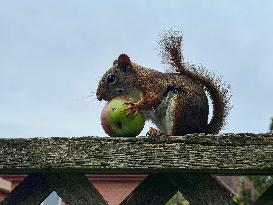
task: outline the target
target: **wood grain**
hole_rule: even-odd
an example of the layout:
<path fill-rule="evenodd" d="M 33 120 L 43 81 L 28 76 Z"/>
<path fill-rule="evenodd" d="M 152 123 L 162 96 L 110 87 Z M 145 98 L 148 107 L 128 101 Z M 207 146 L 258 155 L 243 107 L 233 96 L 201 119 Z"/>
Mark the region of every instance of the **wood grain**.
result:
<path fill-rule="evenodd" d="M 255 174 L 273 174 L 273 134 L 256 134 L 244 133 L 242 134 L 233 134 L 211 135 L 195 134 L 176 137 L 144 138 L 145 137 L 131 138 L 87 137 L 71 138 L 60 137 L 42 138 L 20 139 L 0 139 L 0 173 L 25 173 L 60 170 L 67 171 L 76 170 L 83 173 L 137 173 L 182 172 L 216 174 L 232 174 L 236 175 Z"/>

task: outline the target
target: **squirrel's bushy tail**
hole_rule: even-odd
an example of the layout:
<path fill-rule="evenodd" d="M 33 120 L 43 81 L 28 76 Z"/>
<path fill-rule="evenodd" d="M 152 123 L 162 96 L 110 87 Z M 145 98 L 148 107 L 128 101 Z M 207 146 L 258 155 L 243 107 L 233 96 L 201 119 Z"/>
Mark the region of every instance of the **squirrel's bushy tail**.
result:
<path fill-rule="evenodd" d="M 214 134 L 218 133 L 221 129 L 226 123 L 226 118 L 230 109 L 229 101 L 231 96 L 229 90 L 229 85 L 222 83 L 220 78 L 215 76 L 213 73 L 209 73 L 204 67 L 197 66 L 185 63 L 184 60 L 181 49 L 182 45 L 182 32 L 170 29 L 166 31 L 161 35 L 161 39 L 159 40 L 159 44 L 161 48 L 160 53 L 162 57 L 162 62 L 171 66 L 175 71 L 187 76 L 193 79 L 203 86 L 209 95 L 212 101 L 213 107 L 213 114 L 212 118 L 204 131 L 206 133 Z"/>

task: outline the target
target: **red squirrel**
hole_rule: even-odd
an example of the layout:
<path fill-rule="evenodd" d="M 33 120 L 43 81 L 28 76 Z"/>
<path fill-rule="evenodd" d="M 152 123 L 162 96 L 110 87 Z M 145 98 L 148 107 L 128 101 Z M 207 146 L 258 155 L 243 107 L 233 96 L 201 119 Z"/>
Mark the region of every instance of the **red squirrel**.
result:
<path fill-rule="evenodd" d="M 104 74 L 99 83 L 96 94 L 99 101 L 104 100 L 108 101 L 112 98 L 118 96 L 127 96 L 134 100 L 126 103 L 129 107 L 128 112 L 143 112 L 145 120 L 150 120 L 156 125 L 158 129 L 152 128 L 146 134 L 150 136 L 171 135 L 175 136 L 193 133 L 200 133 L 215 134 L 219 132 L 225 123 L 228 112 L 230 108 L 229 103 L 230 97 L 229 86 L 223 85 L 220 80 L 213 75 L 209 73 L 203 68 L 198 67 L 185 62 L 181 51 L 182 37 L 182 33 L 178 31 L 169 30 L 163 34 L 159 44 L 161 48 L 162 62 L 172 67 L 172 72 L 165 73 L 152 69 L 143 67 L 131 61 L 128 55 L 122 54 L 113 62 L 113 66 Z M 208 122 L 209 110 L 208 95 L 211 99 L 213 107 L 213 114 L 210 122 Z"/>

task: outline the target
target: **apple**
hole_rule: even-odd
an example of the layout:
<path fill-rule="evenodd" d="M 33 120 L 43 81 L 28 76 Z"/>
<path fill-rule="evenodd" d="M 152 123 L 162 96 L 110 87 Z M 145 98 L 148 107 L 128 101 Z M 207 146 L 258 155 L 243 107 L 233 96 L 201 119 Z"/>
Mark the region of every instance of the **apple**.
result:
<path fill-rule="evenodd" d="M 112 137 L 134 137 L 138 135 L 142 130 L 144 126 L 145 121 L 143 113 L 139 112 L 137 112 L 133 117 L 133 114 L 129 114 L 125 116 L 126 112 L 128 112 L 124 109 L 128 108 L 128 105 L 124 105 L 124 103 L 130 101 L 130 98 L 129 98 L 125 96 L 119 96 L 110 100 L 104 107 L 101 113 L 101 123 L 102 127 L 107 134 Z"/>

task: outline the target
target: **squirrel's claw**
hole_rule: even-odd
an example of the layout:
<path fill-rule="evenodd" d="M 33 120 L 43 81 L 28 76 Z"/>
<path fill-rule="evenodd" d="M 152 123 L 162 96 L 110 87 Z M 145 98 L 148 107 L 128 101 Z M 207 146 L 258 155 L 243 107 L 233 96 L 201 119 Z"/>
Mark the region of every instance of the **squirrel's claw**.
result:
<path fill-rule="evenodd" d="M 122 111 L 126 112 L 125 113 L 123 116 L 123 118 L 128 117 L 130 115 L 134 116 L 133 117 L 133 120 L 136 115 L 138 111 L 138 108 L 136 103 L 132 102 L 126 102 L 122 104 L 127 105 L 128 105 L 128 107 L 123 109 Z"/>
<path fill-rule="evenodd" d="M 128 105 L 130 107 L 135 107 L 136 105 L 136 103 L 130 101 L 128 102 L 124 102 L 123 105 Z"/>

